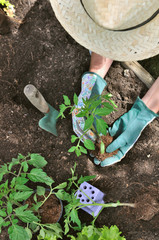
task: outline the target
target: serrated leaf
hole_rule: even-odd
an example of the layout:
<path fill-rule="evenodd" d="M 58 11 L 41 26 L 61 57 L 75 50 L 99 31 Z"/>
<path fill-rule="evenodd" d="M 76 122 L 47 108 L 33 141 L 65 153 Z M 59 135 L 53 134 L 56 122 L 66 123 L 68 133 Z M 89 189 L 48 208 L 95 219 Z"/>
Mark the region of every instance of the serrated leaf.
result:
<path fill-rule="evenodd" d="M 81 222 L 78 216 L 78 211 L 74 209 L 73 208 L 70 214 L 71 220 L 74 224 L 75 222 L 81 229 Z"/>
<path fill-rule="evenodd" d="M 87 151 L 84 147 L 80 146 L 79 145 L 80 150 L 82 153 L 87 154 Z"/>
<path fill-rule="evenodd" d="M 29 174 L 28 172 L 28 177 L 31 181 L 35 182 L 39 182 L 44 183 L 50 186 L 54 181 L 49 177 L 47 175 L 43 170 L 38 168 L 35 168 L 31 170 Z"/>
<path fill-rule="evenodd" d="M 17 160 L 20 160 L 25 159 L 25 156 L 19 153 L 18 156 Z"/>
<path fill-rule="evenodd" d="M 33 204 L 32 210 L 38 211 L 39 207 L 41 207 L 41 202 L 37 202 L 36 204 Z"/>
<path fill-rule="evenodd" d="M 66 187 L 67 186 L 67 182 L 64 182 L 60 184 L 53 188 L 54 189 L 62 189 Z"/>
<path fill-rule="evenodd" d="M 30 154 L 30 160 L 26 161 L 28 162 L 28 164 L 32 165 L 37 168 L 44 168 L 42 167 L 46 166 L 47 162 L 45 159 L 45 158 L 38 154 Z"/>
<path fill-rule="evenodd" d="M 45 188 L 41 186 L 37 186 L 37 192 L 36 190 L 37 194 L 37 195 L 42 196 L 46 195 L 45 194 Z"/>
<path fill-rule="evenodd" d="M 15 209 L 16 216 L 22 221 L 26 223 L 38 222 L 39 220 L 33 213 L 31 210 L 25 210 L 26 208 L 26 206 L 21 206 L 23 207 L 19 207 Z"/>
<path fill-rule="evenodd" d="M 66 235 L 69 231 L 69 226 L 66 218 L 64 221 L 65 222 L 64 227 L 65 231 L 64 234 Z"/>
<path fill-rule="evenodd" d="M 87 139 L 88 140 L 84 140 L 84 145 L 87 149 L 91 150 L 95 150 L 95 146 L 93 142 L 91 140 Z"/>
<path fill-rule="evenodd" d="M 13 225 L 10 227 L 9 227 L 8 231 L 10 239 L 11 240 L 23 240 L 21 239 L 26 240 L 30 240 L 29 236 L 28 235 L 28 234 L 24 228 L 18 225 L 15 224 Z"/>
<path fill-rule="evenodd" d="M 41 229 L 40 232 L 41 237 L 44 238 L 45 238 L 45 233 L 43 229 Z"/>
<path fill-rule="evenodd" d="M 58 198 L 62 200 L 66 200 L 70 199 L 70 197 L 69 193 L 68 193 L 62 189 L 59 189 L 58 191 L 54 193 L 56 196 Z"/>
<path fill-rule="evenodd" d="M 64 100 L 64 104 L 67 105 L 71 105 L 70 99 L 67 97 L 69 96 L 63 95 Z"/>
<path fill-rule="evenodd" d="M 78 137 L 74 135 L 71 135 L 71 143 L 73 143 L 77 140 L 75 139 L 78 139 Z"/>
<path fill-rule="evenodd" d="M 32 191 L 24 191 L 26 192 L 22 191 L 24 192 L 16 192 L 13 196 L 15 201 L 23 201 L 29 198 L 34 192 Z"/>
<path fill-rule="evenodd" d="M 77 93 L 74 93 L 73 100 L 74 104 L 77 105 L 78 103 L 78 98 L 76 94 Z"/>
<path fill-rule="evenodd" d="M 96 119 L 96 126 L 98 134 L 101 134 L 106 135 L 108 126 L 106 122 L 102 119 Z"/>
<path fill-rule="evenodd" d="M 125 238 L 120 236 L 121 234 L 121 233 L 116 225 L 112 226 L 111 225 L 110 230 L 108 227 L 104 226 L 102 230 L 101 228 L 101 239 L 105 239 L 112 240 L 112 239 L 117 240 L 126 240 Z"/>
<path fill-rule="evenodd" d="M 76 146 L 71 147 L 68 151 L 69 152 L 74 152 L 76 148 Z"/>
<path fill-rule="evenodd" d="M 105 152 L 105 145 L 101 140 L 100 146 L 100 150 L 101 154 L 104 154 Z"/>
<path fill-rule="evenodd" d="M 29 237 L 29 239 L 32 239 L 32 233 L 30 229 L 29 228 L 25 228 L 25 230 L 27 233 Z"/>
<path fill-rule="evenodd" d="M 97 175 L 93 175 L 91 176 L 83 176 L 85 177 L 81 176 L 80 179 L 79 177 L 78 184 L 80 184 L 86 181 L 87 182 L 97 177 L 95 176 Z"/>
<path fill-rule="evenodd" d="M 8 174 L 7 164 L 5 164 L 1 166 L 0 170 L 0 174 L 5 175 L 7 172 Z"/>
<path fill-rule="evenodd" d="M 8 215 L 12 213 L 12 206 L 11 202 L 7 202 L 7 211 Z"/>
<path fill-rule="evenodd" d="M 3 218 L 1 216 L 0 219 L 0 228 L 4 222 Z"/>
<path fill-rule="evenodd" d="M 85 121 L 84 129 L 82 130 L 86 131 L 84 130 L 90 129 L 90 128 L 92 125 L 94 121 L 94 117 L 92 115 L 88 117 Z"/>
<path fill-rule="evenodd" d="M 99 108 L 95 110 L 94 114 L 100 116 L 105 116 L 111 113 L 112 111 L 112 109 L 109 109 L 105 107 L 103 108 Z"/>

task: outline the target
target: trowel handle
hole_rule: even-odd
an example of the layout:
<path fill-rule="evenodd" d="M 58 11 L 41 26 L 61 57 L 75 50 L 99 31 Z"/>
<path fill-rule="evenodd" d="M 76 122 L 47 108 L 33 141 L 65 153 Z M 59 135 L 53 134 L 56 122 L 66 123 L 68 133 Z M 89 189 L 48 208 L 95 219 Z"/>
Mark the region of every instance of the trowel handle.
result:
<path fill-rule="evenodd" d="M 26 85 L 24 89 L 24 93 L 31 103 L 39 110 L 43 113 L 48 113 L 49 111 L 49 107 L 46 101 L 42 95 L 34 85 L 30 84 Z"/>

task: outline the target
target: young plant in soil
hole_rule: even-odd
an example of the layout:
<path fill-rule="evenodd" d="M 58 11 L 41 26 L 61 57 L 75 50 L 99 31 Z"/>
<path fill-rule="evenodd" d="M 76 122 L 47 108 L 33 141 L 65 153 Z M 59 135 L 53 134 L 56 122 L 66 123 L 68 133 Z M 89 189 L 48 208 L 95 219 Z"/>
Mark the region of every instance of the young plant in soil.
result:
<path fill-rule="evenodd" d="M 83 133 L 80 137 L 73 135 L 71 137 L 71 141 L 72 143 L 76 142 L 77 144 L 69 149 L 68 152 L 75 152 L 77 156 L 80 156 L 82 152 L 83 153 L 87 154 L 87 149 L 90 150 L 97 150 L 94 152 L 97 157 L 99 151 L 104 157 L 103 161 L 106 157 L 110 157 L 105 155 L 107 154 L 105 151 L 106 147 L 110 144 L 113 139 L 107 132 L 108 127 L 107 123 L 101 118 L 108 115 L 113 111 L 116 110 L 117 106 L 111 98 L 112 96 L 109 92 L 109 94 L 100 95 L 96 95 L 93 97 L 89 99 L 82 99 L 84 104 L 85 105 L 81 108 L 77 108 L 75 107 L 78 106 L 78 98 L 76 94 L 74 94 L 73 100 L 74 104 L 72 107 L 71 102 L 67 95 L 63 95 L 64 101 L 64 103 L 59 106 L 60 108 L 60 112 L 58 116 L 58 117 L 65 118 L 64 111 L 68 109 L 70 109 L 70 114 L 72 113 L 75 108 L 78 113 L 75 117 L 84 117 L 85 119 L 85 124 L 83 129 Z M 93 131 L 96 135 L 97 139 L 96 143 L 89 139 L 85 139 L 83 135 L 86 135 L 89 130 Z M 84 148 L 81 144 L 82 141 L 84 144 Z M 112 156 L 115 153 L 111 153 Z M 95 122 L 95 127 L 94 125 Z"/>
<path fill-rule="evenodd" d="M 56 236 L 60 237 L 62 232 L 61 228 L 57 225 L 49 224 L 42 224 L 41 222 L 40 209 L 44 206 L 46 201 L 54 194 L 53 192 L 54 190 L 58 192 L 58 190 L 66 186 L 66 182 L 61 185 L 55 187 L 51 187 L 55 180 L 47 176 L 46 172 L 44 172 L 42 168 L 47 164 L 46 160 L 41 156 L 37 154 L 28 154 L 26 157 L 21 154 L 19 154 L 17 158 L 12 158 L 12 161 L 1 166 L 0 169 L 0 181 L 4 180 L 0 187 L 0 232 L 3 227 L 8 228 L 8 232 L 10 240 L 28 240 L 32 238 L 32 233 L 35 229 L 40 231 L 41 235 L 45 231 L 48 235 L 51 231 L 53 237 L 54 232 Z M 30 182 L 31 184 L 36 183 L 45 183 L 50 189 L 49 193 L 46 193 L 45 188 L 39 185 L 37 187 L 36 192 L 30 187 L 25 184 Z M 32 207 L 29 208 L 27 201 L 32 196 L 35 202 Z M 38 196 L 43 196 L 42 200 L 38 202 Z"/>
<path fill-rule="evenodd" d="M 83 182 L 91 180 L 95 178 L 97 176 L 81 176 L 79 179 L 78 177 L 75 173 L 76 167 L 76 162 L 73 168 L 71 168 L 72 177 L 68 179 L 67 187 L 66 190 L 62 189 L 57 192 L 56 195 L 60 200 L 67 201 L 67 205 L 65 206 L 64 225 L 64 234 L 67 235 L 69 231 L 70 228 L 73 228 L 74 230 L 81 231 L 82 227 L 84 226 L 78 216 L 78 212 L 81 208 L 91 206 L 102 206 L 102 208 L 95 218 L 95 216 L 92 217 L 94 218 L 91 224 L 95 228 L 94 224 L 99 215 L 102 211 L 104 208 L 113 207 L 124 206 L 135 207 L 135 205 L 130 203 L 120 203 L 119 201 L 116 203 L 97 203 L 92 200 L 87 194 L 80 189 L 80 184 L 84 183 Z M 77 190 L 80 190 L 90 201 L 90 203 L 85 204 L 80 202 L 80 200 L 76 198 L 75 192 L 76 194 Z M 112 233 L 112 237 L 113 237 L 113 231 Z M 113 238 L 109 238 L 112 239 L 114 239 Z"/>

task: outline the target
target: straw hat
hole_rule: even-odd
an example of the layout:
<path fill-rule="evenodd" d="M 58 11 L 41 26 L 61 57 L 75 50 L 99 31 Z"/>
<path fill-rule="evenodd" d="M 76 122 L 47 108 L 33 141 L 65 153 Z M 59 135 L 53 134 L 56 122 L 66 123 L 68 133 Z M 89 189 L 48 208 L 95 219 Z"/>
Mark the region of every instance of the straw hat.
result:
<path fill-rule="evenodd" d="M 124 61 L 129 61 L 145 59 L 153 56 L 159 54 L 159 0 L 87 0 L 50 0 L 53 9 L 58 20 L 70 35 L 79 43 L 83 46 L 101 55 L 115 60 Z"/>

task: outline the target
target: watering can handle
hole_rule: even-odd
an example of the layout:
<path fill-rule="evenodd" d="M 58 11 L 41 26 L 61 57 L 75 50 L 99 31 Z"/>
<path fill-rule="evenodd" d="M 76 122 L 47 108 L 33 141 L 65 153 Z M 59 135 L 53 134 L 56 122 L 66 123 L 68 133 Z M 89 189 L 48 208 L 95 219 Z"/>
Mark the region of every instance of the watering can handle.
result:
<path fill-rule="evenodd" d="M 44 113 L 44 114 L 49 112 L 49 108 L 48 104 L 42 95 L 39 91 L 34 85 L 30 84 L 29 84 L 27 85 L 26 85 L 24 89 L 24 93 L 25 95 L 28 99 L 37 109 L 43 113 Z"/>

